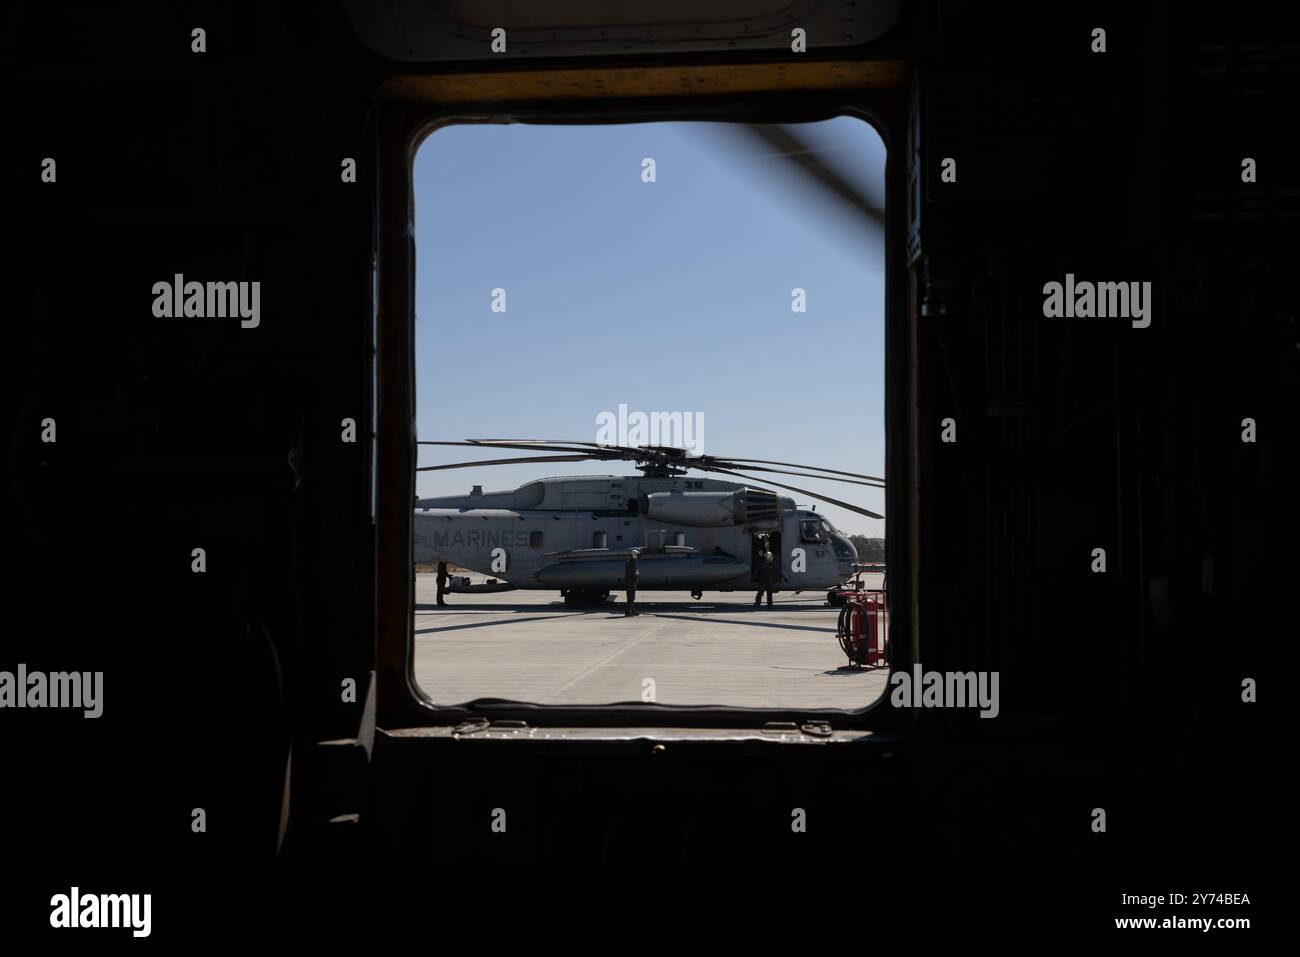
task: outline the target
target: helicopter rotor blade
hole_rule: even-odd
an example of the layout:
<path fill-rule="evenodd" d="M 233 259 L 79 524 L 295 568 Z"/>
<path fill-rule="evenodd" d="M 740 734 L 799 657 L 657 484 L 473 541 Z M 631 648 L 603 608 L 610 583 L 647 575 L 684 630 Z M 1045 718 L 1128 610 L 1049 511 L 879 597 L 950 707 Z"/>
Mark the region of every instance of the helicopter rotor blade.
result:
<path fill-rule="evenodd" d="M 535 462 L 575 462 L 590 461 L 592 456 L 584 455 L 556 455 L 554 456 L 535 456 L 465 462 L 455 463 L 435 466 L 417 467 L 416 472 L 454 469 L 505 464 L 515 464 Z"/>
<path fill-rule="evenodd" d="M 540 451 L 549 451 L 557 449 L 577 450 L 577 448 L 588 448 L 595 452 L 618 453 L 623 457 L 634 460 L 648 460 L 653 457 L 684 457 L 688 451 L 684 448 L 656 445 L 628 446 L 613 444 L 604 444 L 582 440 L 487 439 L 482 440 L 471 440 L 473 444 L 488 445 L 505 448 L 518 447 L 536 448 Z"/>
<path fill-rule="evenodd" d="M 595 448 L 624 448 L 620 446 L 603 446 L 598 443 L 584 440 L 523 439 L 510 438 L 512 439 L 489 439 L 467 440 L 475 444 L 484 445 L 515 444 L 528 444 L 545 447 L 549 447 L 557 445 L 578 446 L 587 446 Z"/>
<path fill-rule="evenodd" d="M 715 466 L 706 466 L 707 470 L 720 472 L 743 478 L 751 481 L 760 482 L 803 494 L 827 504 L 831 504 L 875 519 L 883 519 L 884 516 L 864 508 L 804 489 L 779 483 L 768 479 L 749 476 L 723 468 Z"/>
<path fill-rule="evenodd" d="M 794 134 L 790 126 L 771 124 L 735 124 L 733 128 L 747 133 L 777 150 L 777 154 L 796 165 L 824 189 L 865 217 L 873 228 L 880 229 L 884 224 L 884 211 L 815 157 L 815 151 Z"/>
<path fill-rule="evenodd" d="M 594 446 L 590 448 L 583 448 L 576 445 L 515 443 L 502 441 L 487 443 L 479 441 L 442 441 L 420 440 L 416 444 L 423 445 L 507 449 L 516 449 L 526 451 L 561 451 L 589 455 L 594 458 L 621 458 L 636 451 L 629 449 L 625 451 L 620 447 L 608 447 Z"/>
<path fill-rule="evenodd" d="M 842 478 L 829 475 L 822 475 L 806 472 L 767 468 L 755 465 L 744 465 L 725 460 L 711 460 L 709 464 L 724 467 L 744 468 L 749 471 L 760 471 L 770 473 L 798 476 L 870 487 L 884 488 L 884 481 L 864 481 L 848 478 Z M 693 465 L 694 468 L 702 468 L 703 466 Z"/>
<path fill-rule="evenodd" d="M 611 461 L 622 460 L 648 463 L 673 469 L 723 472 L 758 481 L 769 481 L 731 471 L 737 469 L 810 478 L 884 488 L 884 479 L 875 476 L 781 461 L 713 456 L 709 455 L 692 456 L 684 449 L 668 446 L 607 446 L 582 440 L 486 439 L 464 440 L 418 440 L 418 445 L 504 449 L 513 449 L 530 452 L 561 452 L 569 455 L 520 457 L 423 467 L 416 471 L 430 471 L 498 464 L 518 464 L 533 461 Z M 791 486 L 779 486 L 816 497 L 813 492 Z M 825 497 L 825 501 L 855 510 L 852 506 Z M 768 468 L 764 466 L 783 466 L 787 468 Z M 806 468 L 812 471 L 792 471 Z"/>
<path fill-rule="evenodd" d="M 710 456 L 706 458 L 721 464 L 735 463 L 736 468 L 755 468 L 750 463 L 760 463 L 766 465 L 776 465 L 800 469 L 807 469 L 817 472 L 823 472 L 835 475 L 849 476 L 854 478 L 883 483 L 885 480 L 881 477 L 824 468 L 796 463 L 791 463 L 769 460 L 723 456 Z M 808 476 L 812 477 L 823 477 L 821 476 Z"/>

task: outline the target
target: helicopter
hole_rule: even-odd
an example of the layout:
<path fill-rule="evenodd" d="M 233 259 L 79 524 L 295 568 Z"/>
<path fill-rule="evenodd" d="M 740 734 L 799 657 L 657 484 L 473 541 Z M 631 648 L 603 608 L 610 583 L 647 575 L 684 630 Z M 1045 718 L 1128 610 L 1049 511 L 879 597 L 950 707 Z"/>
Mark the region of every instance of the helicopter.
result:
<path fill-rule="evenodd" d="M 514 589 L 558 590 L 568 607 L 600 605 L 613 590 L 625 587 L 624 564 L 634 549 L 638 552 L 638 590 L 687 591 L 698 601 L 706 589 L 724 592 L 755 589 L 760 558 L 768 550 L 774 558 L 773 591 L 827 590 L 829 596 L 853 573 L 859 557 L 850 539 L 814 510 L 798 507 L 792 498 L 757 485 L 687 475 L 689 470 L 721 473 L 791 491 L 877 519 L 884 517 L 862 507 L 739 471 L 801 476 L 883 488 L 883 478 L 772 460 L 697 455 L 672 446 L 625 446 L 562 440 L 481 439 L 458 441 L 420 441 L 421 445 L 506 449 L 559 453 L 424 466 L 418 472 L 534 462 L 633 461 L 641 474 L 566 476 L 537 479 L 512 490 L 487 492 L 475 485 L 468 495 L 417 499 L 414 517 L 414 557 L 417 562 L 443 562 L 495 577 Z"/>

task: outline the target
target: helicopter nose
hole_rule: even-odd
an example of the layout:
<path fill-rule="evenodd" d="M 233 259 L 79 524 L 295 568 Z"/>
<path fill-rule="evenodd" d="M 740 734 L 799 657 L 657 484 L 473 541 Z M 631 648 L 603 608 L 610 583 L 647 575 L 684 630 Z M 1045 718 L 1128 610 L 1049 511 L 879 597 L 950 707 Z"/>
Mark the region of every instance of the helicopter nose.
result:
<path fill-rule="evenodd" d="M 837 563 L 841 568 L 848 568 L 858 561 L 857 549 L 848 538 L 840 533 L 834 531 L 831 535 L 831 542 Z"/>
<path fill-rule="evenodd" d="M 844 556 L 850 555 L 856 558 L 856 549 L 852 542 L 841 532 L 836 531 L 831 533 L 832 541 L 837 555 Z"/>

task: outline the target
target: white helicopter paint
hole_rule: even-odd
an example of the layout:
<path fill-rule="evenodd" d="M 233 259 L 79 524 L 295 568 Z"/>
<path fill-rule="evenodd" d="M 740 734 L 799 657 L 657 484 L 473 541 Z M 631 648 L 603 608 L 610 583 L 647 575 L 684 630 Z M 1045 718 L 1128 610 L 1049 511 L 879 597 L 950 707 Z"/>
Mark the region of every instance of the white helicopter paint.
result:
<path fill-rule="evenodd" d="M 831 589 L 849 578 L 858 556 L 850 540 L 814 511 L 797 509 L 794 500 L 763 489 L 722 480 L 682 476 L 608 475 L 547 477 L 508 491 L 483 493 L 479 486 L 469 495 L 420 499 L 414 515 L 414 559 L 420 562 L 443 561 L 496 578 L 520 589 L 557 590 L 569 600 L 600 600 L 611 590 L 623 588 L 623 567 L 631 548 L 640 548 L 638 590 L 721 591 L 757 589 L 752 570 L 756 535 L 765 534 L 777 546 L 774 591 Z"/>

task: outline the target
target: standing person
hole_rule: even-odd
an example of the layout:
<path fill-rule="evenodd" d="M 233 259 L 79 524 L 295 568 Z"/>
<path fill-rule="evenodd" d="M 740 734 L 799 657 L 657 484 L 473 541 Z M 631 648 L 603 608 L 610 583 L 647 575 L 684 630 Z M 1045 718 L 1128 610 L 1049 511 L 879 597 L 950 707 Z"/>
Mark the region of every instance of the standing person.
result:
<path fill-rule="evenodd" d="M 447 582 L 447 563 L 439 560 L 438 564 L 436 580 L 437 591 L 436 604 L 440 607 L 445 607 L 446 603 L 444 599 L 444 594 Z"/>
<path fill-rule="evenodd" d="M 626 597 L 625 616 L 636 616 L 640 614 L 635 607 L 636 587 L 639 574 L 637 564 L 639 549 L 633 548 L 625 565 L 624 577 L 626 590 Z"/>
<path fill-rule="evenodd" d="M 768 544 L 764 542 L 762 551 L 759 558 L 755 576 L 759 584 L 759 588 L 754 603 L 755 607 L 759 607 L 764 594 L 766 594 L 767 606 L 771 609 L 773 602 L 773 595 L 772 584 L 775 576 L 774 557 L 772 553 L 768 548 Z"/>

